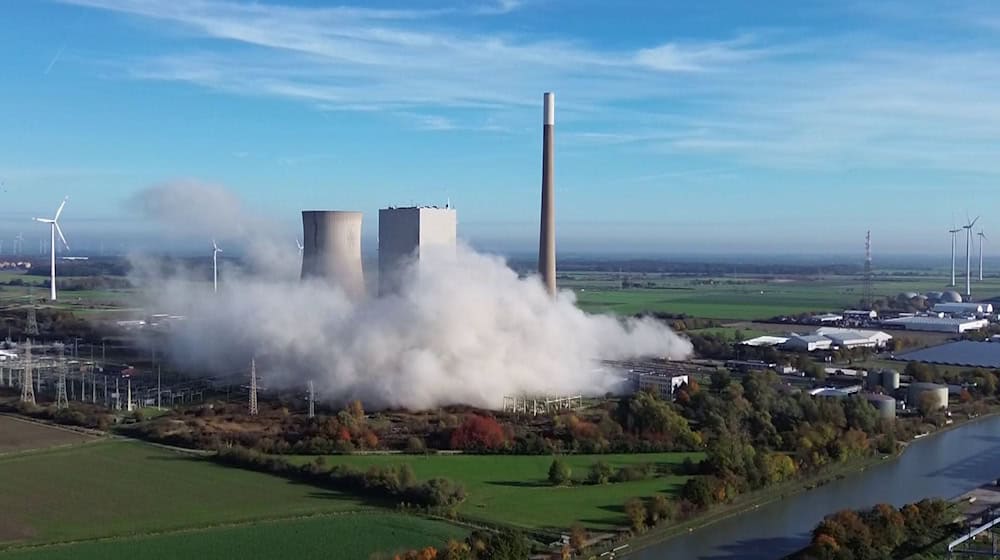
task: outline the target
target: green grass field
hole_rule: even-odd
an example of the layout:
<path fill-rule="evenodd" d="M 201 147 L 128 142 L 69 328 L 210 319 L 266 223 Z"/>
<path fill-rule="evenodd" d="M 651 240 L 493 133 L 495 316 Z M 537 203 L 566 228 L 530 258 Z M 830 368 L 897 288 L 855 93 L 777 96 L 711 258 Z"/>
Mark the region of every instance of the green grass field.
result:
<path fill-rule="evenodd" d="M 356 511 L 372 505 L 352 497 L 293 483 L 271 476 L 224 467 L 145 444 L 121 441 L 110 441 L 44 451 L 0 457 L 0 493 L 4 514 L 0 519 L 0 541 L 46 542 L 123 535 L 259 519 L 330 512 Z"/>
<path fill-rule="evenodd" d="M 333 515 L 313 518 L 281 521 L 109 541 L 82 543 L 16 551 L 0 552 L 1 560 L 158 560 L 211 558 L 217 560 L 268 560 L 281 558 L 367 560 L 376 552 L 387 554 L 403 549 L 409 549 L 432 545 L 441 546 L 450 539 L 462 539 L 468 531 L 447 523 L 394 513 Z"/>
<path fill-rule="evenodd" d="M 565 529 L 577 521 L 596 529 L 610 529 L 627 523 L 621 508 L 630 497 L 649 497 L 658 493 L 672 493 L 681 486 L 687 477 L 671 476 L 631 482 L 592 486 L 552 487 L 546 480 L 552 456 L 466 455 L 379 455 L 359 456 L 329 456 L 327 462 L 347 464 L 363 469 L 373 465 L 406 463 L 411 465 L 419 479 L 441 476 L 464 483 L 468 496 L 466 501 L 458 511 L 469 517 L 533 529 Z M 660 453 L 625 455 L 579 455 L 562 457 L 572 468 L 574 478 L 583 478 L 591 464 L 601 459 L 614 467 L 637 463 L 680 464 L 687 456 L 699 461 L 702 455 L 695 453 Z M 312 458 L 300 457 L 304 463 Z"/>
<path fill-rule="evenodd" d="M 609 312 L 626 315 L 649 311 L 685 314 L 698 317 L 735 320 L 762 319 L 813 311 L 836 310 L 857 306 L 861 296 L 861 282 L 859 278 L 849 277 L 806 278 L 800 277 L 778 280 L 769 280 L 737 277 L 716 279 L 716 284 L 705 284 L 705 279 L 677 278 L 649 275 L 643 279 L 653 283 L 656 287 L 620 289 L 604 275 L 570 273 L 573 279 L 560 281 L 560 287 L 575 290 L 580 308 L 594 312 Z M 902 292 L 945 291 L 948 279 L 934 276 L 887 276 L 877 278 L 874 287 L 876 297 L 893 297 Z M 1000 278 L 988 278 L 982 282 L 973 282 L 974 299 L 986 299 L 1000 296 Z"/>

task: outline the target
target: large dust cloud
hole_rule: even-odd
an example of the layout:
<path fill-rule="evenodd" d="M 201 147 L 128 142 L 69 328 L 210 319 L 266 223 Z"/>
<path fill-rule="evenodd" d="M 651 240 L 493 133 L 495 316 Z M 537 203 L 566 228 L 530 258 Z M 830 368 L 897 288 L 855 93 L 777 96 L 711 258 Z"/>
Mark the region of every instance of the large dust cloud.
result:
<path fill-rule="evenodd" d="M 498 409 L 504 395 L 595 395 L 616 389 L 621 379 L 602 368 L 599 361 L 651 356 L 683 358 L 691 353 L 690 343 L 653 319 L 625 319 L 584 313 L 575 306 L 575 295 L 567 290 L 550 299 L 537 277 L 520 278 L 502 259 L 461 247 L 452 255 L 425 255 L 407 268 L 403 290 L 390 296 L 350 300 L 342 291 L 321 280 L 300 281 L 296 247 L 289 241 L 283 251 L 295 259 L 271 255 L 282 243 L 255 235 L 241 240 L 251 266 L 244 270 L 227 265 L 218 294 L 209 285 L 181 272 L 165 276 L 145 258 L 134 258 L 136 280 L 145 287 L 148 309 L 185 315 L 187 319 L 167 334 L 166 349 L 174 363 L 208 374 L 245 369 L 251 355 L 256 356 L 262 384 L 268 388 L 302 388 L 312 379 L 320 396 L 333 402 L 360 398 L 368 407 L 400 407 L 419 409 L 455 404 Z M 191 182 L 155 186 L 155 195 L 141 194 L 147 216 L 192 225 L 198 220 L 176 221 L 182 205 L 159 206 L 156 200 L 175 201 L 174 189 L 183 189 L 188 196 L 199 187 Z M 261 221 L 232 211 L 224 219 Z M 244 232 L 248 229 L 230 223 L 229 232 Z M 219 214 L 209 224 L 218 229 Z"/>

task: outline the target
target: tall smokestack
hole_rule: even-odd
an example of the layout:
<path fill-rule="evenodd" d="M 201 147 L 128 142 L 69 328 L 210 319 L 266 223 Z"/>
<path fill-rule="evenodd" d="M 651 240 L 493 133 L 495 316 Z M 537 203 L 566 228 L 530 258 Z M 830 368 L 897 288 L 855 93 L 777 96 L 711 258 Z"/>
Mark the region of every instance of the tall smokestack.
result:
<path fill-rule="evenodd" d="M 554 211 L 554 151 L 553 147 L 554 139 L 554 94 L 547 91 L 544 95 L 542 168 L 542 187 L 540 233 L 538 263 L 539 271 L 549 294 L 555 297 L 556 291 L 555 236 Z"/>
<path fill-rule="evenodd" d="M 361 250 L 361 237 L 362 213 L 345 211 L 303 211 L 303 240 L 302 278 L 317 277 L 323 278 L 343 289 L 347 295 L 357 298 L 365 296 L 365 287 L 362 267 Z"/>

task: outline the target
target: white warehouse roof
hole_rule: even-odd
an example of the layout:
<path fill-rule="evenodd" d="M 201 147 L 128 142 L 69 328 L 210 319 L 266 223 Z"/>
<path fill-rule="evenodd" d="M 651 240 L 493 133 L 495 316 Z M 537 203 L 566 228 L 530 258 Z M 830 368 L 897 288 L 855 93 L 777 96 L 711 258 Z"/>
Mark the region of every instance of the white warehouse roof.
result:
<path fill-rule="evenodd" d="M 883 325 L 911 330 L 957 333 L 984 328 L 990 323 L 985 319 L 966 319 L 930 317 L 926 316 L 919 316 L 915 317 L 903 317 L 881 321 Z"/>
<path fill-rule="evenodd" d="M 763 347 L 768 346 L 774 346 L 784 344 L 788 339 L 788 337 L 781 336 L 763 335 L 765 336 L 760 336 L 743 341 L 741 344 L 749 346 Z"/>

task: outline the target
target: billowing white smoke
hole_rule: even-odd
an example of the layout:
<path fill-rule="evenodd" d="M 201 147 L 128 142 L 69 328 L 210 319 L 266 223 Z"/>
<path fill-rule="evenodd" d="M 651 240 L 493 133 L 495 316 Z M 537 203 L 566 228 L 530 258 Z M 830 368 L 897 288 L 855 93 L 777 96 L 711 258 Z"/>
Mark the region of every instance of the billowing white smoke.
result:
<path fill-rule="evenodd" d="M 652 319 L 637 320 L 585 314 L 576 307 L 573 292 L 561 292 L 556 300 L 548 297 L 537 277 L 521 278 L 499 258 L 460 248 L 455 256 L 425 256 L 419 264 L 410 267 L 400 294 L 352 302 L 339 290 L 320 281 L 300 282 L 279 274 L 229 275 L 217 295 L 208 286 L 180 278 L 146 279 L 153 308 L 186 315 L 188 320 L 169 337 L 168 347 L 173 359 L 208 372 L 230 372 L 245 368 L 251 354 L 258 357 L 258 370 L 267 388 L 302 387 L 311 379 L 324 397 L 333 400 L 360 399 L 368 406 L 419 409 L 457 403 L 497 409 L 504 395 L 604 394 L 620 381 L 600 368 L 598 360 L 647 356 L 688 357 L 691 344 Z"/>

